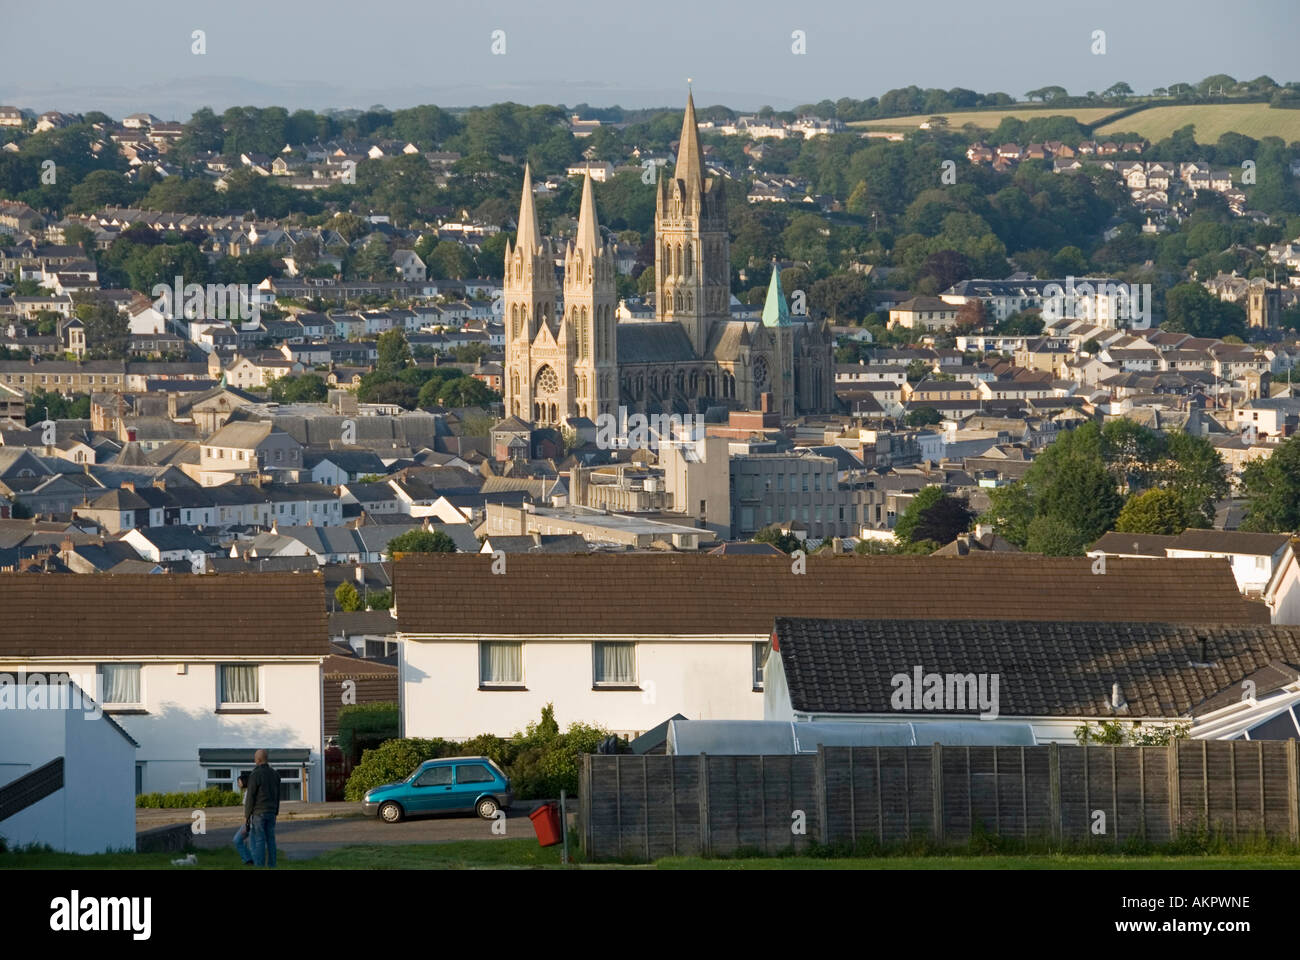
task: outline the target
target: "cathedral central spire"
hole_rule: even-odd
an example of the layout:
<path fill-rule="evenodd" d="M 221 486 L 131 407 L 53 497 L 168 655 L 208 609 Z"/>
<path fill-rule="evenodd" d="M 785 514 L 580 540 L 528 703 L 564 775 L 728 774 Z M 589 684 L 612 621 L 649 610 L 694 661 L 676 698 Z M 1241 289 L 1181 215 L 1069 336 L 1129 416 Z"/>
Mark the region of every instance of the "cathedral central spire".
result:
<path fill-rule="evenodd" d="M 541 236 L 537 221 L 530 168 L 526 162 L 517 233 L 516 248 L 528 255 L 538 250 L 541 245 Z"/>
<path fill-rule="evenodd" d="M 583 189 L 575 245 L 575 249 L 582 251 L 588 255 L 588 263 L 600 246 L 590 169 L 588 169 L 584 177 Z"/>
<path fill-rule="evenodd" d="M 699 187 L 702 182 L 702 171 L 701 150 L 699 141 L 697 123 L 692 91 L 688 96 L 674 175 L 676 179 L 683 181 L 688 187 Z"/>

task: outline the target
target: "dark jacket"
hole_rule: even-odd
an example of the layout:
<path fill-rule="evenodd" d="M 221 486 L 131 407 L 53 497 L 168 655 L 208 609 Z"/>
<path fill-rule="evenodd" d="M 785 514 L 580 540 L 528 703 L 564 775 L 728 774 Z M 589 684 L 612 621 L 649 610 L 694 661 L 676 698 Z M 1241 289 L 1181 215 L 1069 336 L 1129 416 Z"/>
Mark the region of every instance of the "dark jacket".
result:
<path fill-rule="evenodd" d="M 280 800 L 280 777 L 269 764 L 258 764 L 249 775 L 249 784 L 244 796 L 244 810 L 246 819 L 255 816 L 277 816 Z"/>

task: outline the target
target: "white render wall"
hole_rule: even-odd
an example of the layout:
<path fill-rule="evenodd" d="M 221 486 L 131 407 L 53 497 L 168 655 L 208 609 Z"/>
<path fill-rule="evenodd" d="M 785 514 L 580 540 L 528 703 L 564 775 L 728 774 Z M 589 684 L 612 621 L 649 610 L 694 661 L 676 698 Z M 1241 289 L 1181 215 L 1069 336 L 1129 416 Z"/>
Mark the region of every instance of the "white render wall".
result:
<path fill-rule="evenodd" d="M 100 853 L 112 849 L 134 849 L 136 834 L 134 786 L 135 747 L 103 717 L 78 709 L 0 710 L 0 787 L 59 757 L 64 757 L 64 787 L 0 823 L 0 833 L 11 845 L 46 844 L 57 850 L 79 853 Z M 26 686 L 16 688 L 25 695 Z"/>
<path fill-rule="evenodd" d="M 178 674 L 178 662 L 142 662 L 141 695 L 146 714 L 113 713 L 114 720 L 140 744 L 134 760 L 145 764 L 142 789 L 145 793 L 199 790 L 203 787 L 199 748 L 309 748 L 312 752 L 308 778 L 309 800 L 324 798 L 322 756 L 322 690 L 319 661 L 260 664 L 259 688 L 264 714 L 217 714 L 217 662 L 187 662 Z M 75 682 L 95 674 L 96 664 L 87 660 L 53 663 L 0 663 L 0 672 L 70 672 Z M 134 765 L 127 791 L 134 798 Z"/>
<path fill-rule="evenodd" d="M 681 639 L 660 637 L 618 638 L 637 641 L 636 661 L 639 690 L 592 690 L 593 640 L 607 639 L 567 637 L 522 639 L 525 691 L 479 690 L 479 648 L 477 639 L 415 639 L 399 633 L 399 667 L 404 737 L 463 739 L 483 733 L 507 736 L 538 720 L 545 704 L 552 703 L 561 729 L 578 720 L 622 734 L 637 736 L 679 713 L 690 719 L 763 719 L 763 694 L 753 690 L 753 642 L 767 642 L 767 635 Z M 487 640 L 514 640 L 496 635 Z"/>

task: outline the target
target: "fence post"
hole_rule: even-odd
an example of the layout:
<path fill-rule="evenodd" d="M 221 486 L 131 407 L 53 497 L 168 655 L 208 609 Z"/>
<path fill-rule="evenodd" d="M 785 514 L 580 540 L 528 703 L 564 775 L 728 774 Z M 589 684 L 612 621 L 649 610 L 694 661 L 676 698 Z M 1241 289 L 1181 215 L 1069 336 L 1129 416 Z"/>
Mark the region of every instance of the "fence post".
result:
<path fill-rule="evenodd" d="M 932 809 L 933 835 L 937 843 L 943 843 L 945 835 L 943 793 L 942 754 L 943 747 L 936 741 L 931 748 Z"/>
<path fill-rule="evenodd" d="M 1167 747 L 1168 756 L 1167 761 L 1167 772 L 1169 792 L 1170 822 L 1170 839 L 1176 839 L 1181 830 L 1181 809 L 1179 755 L 1178 743 L 1177 739 L 1171 739 Z"/>
<path fill-rule="evenodd" d="M 584 859 L 589 861 L 593 859 L 594 851 L 593 835 L 590 812 L 591 792 L 591 754 L 583 753 L 582 761 L 579 806 L 582 828 L 581 834 L 582 838 Z"/>
<path fill-rule="evenodd" d="M 818 805 L 819 832 L 820 842 L 824 847 L 830 843 L 830 833 L 827 821 L 827 793 L 825 745 L 818 743 L 815 781 L 817 790 L 816 797 Z"/>
<path fill-rule="evenodd" d="M 699 758 L 699 797 L 700 845 L 702 856 L 708 857 L 712 852 L 711 834 L 709 820 L 709 787 L 708 754 L 701 754 Z"/>
<path fill-rule="evenodd" d="M 1300 764 L 1298 760 L 1297 741 L 1293 739 L 1286 741 L 1287 771 L 1287 787 L 1289 830 L 1289 838 L 1292 843 L 1300 842 L 1300 784 L 1298 777 Z"/>
<path fill-rule="evenodd" d="M 1060 841 L 1062 834 L 1061 811 L 1061 788 L 1059 746 L 1055 741 L 1049 744 L 1049 790 L 1050 828 L 1051 838 L 1055 841 Z"/>

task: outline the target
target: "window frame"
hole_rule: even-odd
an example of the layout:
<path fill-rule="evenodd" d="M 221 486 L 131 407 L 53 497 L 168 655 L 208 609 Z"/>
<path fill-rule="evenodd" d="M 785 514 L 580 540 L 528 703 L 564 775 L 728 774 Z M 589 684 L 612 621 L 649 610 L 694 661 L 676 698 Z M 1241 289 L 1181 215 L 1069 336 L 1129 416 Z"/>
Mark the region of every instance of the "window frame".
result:
<path fill-rule="evenodd" d="M 216 708 L 218 712 L 230 712 L 249 711 L 264 712 L 264 686 L 259 663 L 252 663 L 229 662 L 217 664 L 216 679 Z M 256 685 L 256 701 L 226 701 L 223 697 L 225 690 L 224 678 L 226 669 L 235 667 L 253 668 Z"/>
<path fill-rule="evenodd" d="M 592 641 L 592 690 L 640 690 L 639 669 L 636 641 L 606 640 L 606 641 Z M 630 646 L 632 650 L 632 678 L 628 680 L 615 680 L 599 679 L 597 671 L 600 660 L 599 654 L 602 647 L 615 644 L 622 646 Z"/>

